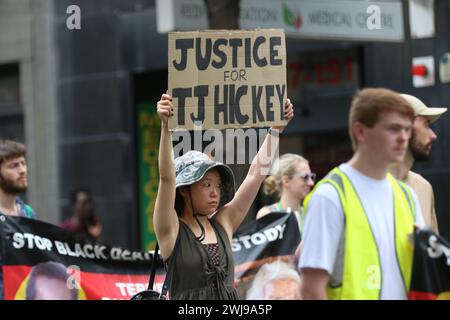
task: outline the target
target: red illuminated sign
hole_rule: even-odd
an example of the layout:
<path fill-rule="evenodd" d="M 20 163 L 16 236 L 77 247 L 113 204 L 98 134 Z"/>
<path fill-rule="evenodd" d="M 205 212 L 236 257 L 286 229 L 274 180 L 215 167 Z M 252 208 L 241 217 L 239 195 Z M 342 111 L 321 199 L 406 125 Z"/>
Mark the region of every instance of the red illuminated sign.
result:
<path fill-rule="evenodd" d="M 313 52 L 302 54 L 295 56 L 288 56 L 287 72 L 289 93 L 290 97 L 299 97 L 304 93 L 319 90 L 329 89 L 334 91 L 342 89 L 357 88 L 359 83 L 359 77 L 358 64 L 356 50 L 351 49 L 349 50 L 343 50 L 319 52 Z"/>

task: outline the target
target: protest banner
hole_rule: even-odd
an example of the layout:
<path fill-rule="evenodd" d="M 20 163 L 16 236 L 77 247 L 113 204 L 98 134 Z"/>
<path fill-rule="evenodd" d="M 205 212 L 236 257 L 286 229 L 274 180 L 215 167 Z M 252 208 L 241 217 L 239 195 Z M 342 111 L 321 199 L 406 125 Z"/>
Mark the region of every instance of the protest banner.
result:
<path fill-rule="evenodd" d="M 447 241 L 430 230 L 424 229 L 416 232 L 414 242 L 413 268 L 412 269 L 410 289 L 408 296 L 409 300 L 450 300 L 450 245 Z"/>
<path fill-rule="evenodd" d="M 76 300 L 119 300 L 128 299 L 135 294 L 147 288 L 153 255 L 149 252 L 132 251 L 121 247 L 114 247 L 73 235 L 67 231 L 53 225 L 35 220 L 25 218 L 0 215 L 0 232 L 2 267 L 5 299 L 17 299 L 38 300 L 42 299 L 63 300 L 69 299 Z M 165 273 L 160 258 L 158 265 L 155 281 L 155 288 L 160 290 L 165 277 Z"/>
<path fill-rule="evenodd" d="M 0 215 L 0 234 L 2 266 L 5 299 L 54 299 L 101 300 L 126 300 L 135 294 L 147 288 L 153 255 L 151 252 L 132 251 L 126 248 L 110 246 L 78 236 L 56 226 L 39 221 L 25 218 Z M 279 259 L 293 263 L 293 255 L 300 241 L 300 235 L 296 218 L 293 214 L 277 212 L 242 225 L 233 237 L 232 247 L 235 263 L 235 277 L 237 284 L 241 281 L 251 281 L 261 265 L 272 260 Z M 160 258 L 157 262 L 157 270 L 155 280 L 155 289 L 160 291 L 165 278 L 165 272 Z"/>
<path fill-rule="evenodd" d="M 250 286 L 256 273 L 263 264 L 278 260 L 284 261 L 296 268 L 296 263 L 294 254 L 301 240 L 301 236 L 298 226 L 297 219 L 294 214 L 283 212 L 273 212 L 263 217 L 249 222 L 242 225 L 235 233 L 232 240 L 232 248 L 235 264 L 235 280 L 238 292 L 241 298 L 245 298 L 246 292 Z"/>
<path fill-rule="evenodd" d="M 283 29 L 258 29 L 260 30 L 243 31 L 217 30 L 189 32 L 173 32 L 168 34 L 168 82 L 169 94 L 173 97 L 174 116 L 169 119 L 169 129 L 205 130 L 210 128 L 221 129 L 227 128 L 266 127 L 277 125 L 286 125 L 284 118 L 284 104 L 287 96 L 286 79 L 286 62 L 285 37 Z"/>

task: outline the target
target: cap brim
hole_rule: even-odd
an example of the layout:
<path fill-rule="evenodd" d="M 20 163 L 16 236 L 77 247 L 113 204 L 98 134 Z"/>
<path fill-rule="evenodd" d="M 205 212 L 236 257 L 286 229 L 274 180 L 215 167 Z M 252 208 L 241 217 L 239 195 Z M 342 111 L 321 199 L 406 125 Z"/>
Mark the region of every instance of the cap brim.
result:
<path fill-rule="evenodd" d="M 423 116 L 429 119 L 430 123 L 433 123 L 439 119 L 447 110 L 447 108 L 427 108 L 427 109 L 423 111 L 416 115 L 418 115 Z"/>

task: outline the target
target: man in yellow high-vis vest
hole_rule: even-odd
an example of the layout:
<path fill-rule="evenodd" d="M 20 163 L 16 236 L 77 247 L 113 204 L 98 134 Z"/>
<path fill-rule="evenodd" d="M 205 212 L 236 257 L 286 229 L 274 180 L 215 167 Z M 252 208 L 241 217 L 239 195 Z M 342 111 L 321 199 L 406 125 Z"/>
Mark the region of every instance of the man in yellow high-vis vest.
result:
<path fill-rule="evenodd" d="M 382 88 L 361 90 L 353 97 L 349 119 L 349 132 L 355 153 L 349 161 L 332 170 L 316 187 L 305 201 L 306 211 L 306 222 L 299 265 L 302 277 L 302 297 L 308 299 L 406 299 L 411 273 L 413 245 L 411 239 L 415 224 L 420 226 L 424 225 L 420 207 L 416 195 L 409 187 L 393 178 L 388 172 L 392 164 L 402 161 L 406 154 L 414 117 L 414 112 L 405 100 L 396 92 Z"/>

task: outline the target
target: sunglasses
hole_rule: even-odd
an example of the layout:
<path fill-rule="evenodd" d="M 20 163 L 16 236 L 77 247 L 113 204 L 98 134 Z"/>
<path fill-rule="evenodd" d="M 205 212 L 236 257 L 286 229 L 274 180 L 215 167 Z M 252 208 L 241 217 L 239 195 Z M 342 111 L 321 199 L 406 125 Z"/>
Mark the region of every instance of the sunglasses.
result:
<path fill-rule="evenodd" d="M 316 175 L 317 177 L 316 173 L 296 173 L 298 174 L 294 174 L 293 176 L 297 176 L 302 178 L 305 182 L 309 182 L 307 181 L 310 179 L 314 182 L 316 179 Z"/>

